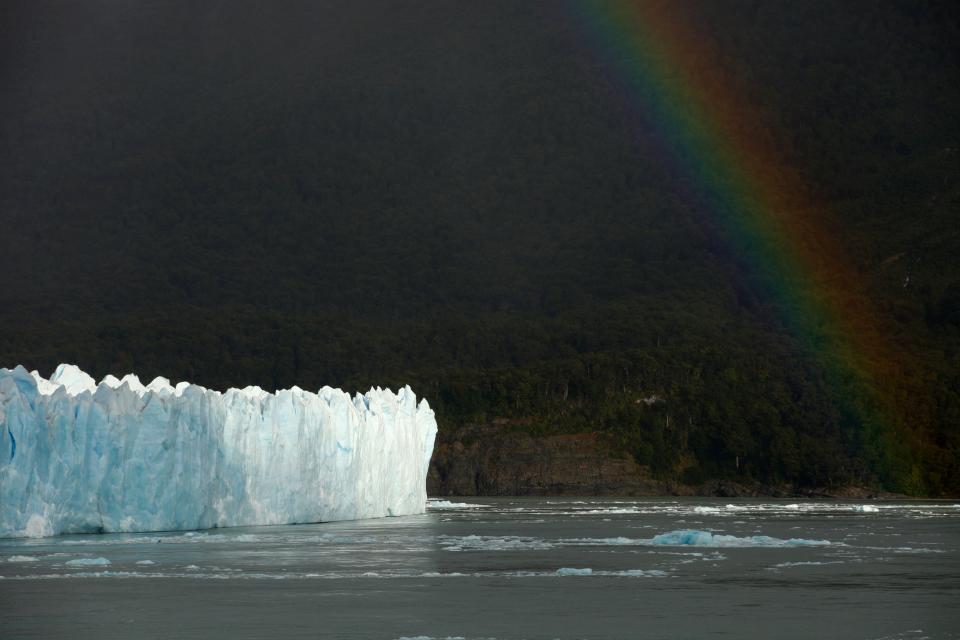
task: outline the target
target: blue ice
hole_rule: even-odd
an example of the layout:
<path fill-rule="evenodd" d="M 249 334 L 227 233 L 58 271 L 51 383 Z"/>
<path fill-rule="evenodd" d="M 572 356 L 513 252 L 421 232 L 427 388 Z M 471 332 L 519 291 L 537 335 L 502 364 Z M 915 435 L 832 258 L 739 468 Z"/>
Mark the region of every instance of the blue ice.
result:
<path fill-rule="evenodd" d="M 827 540 L 816 540 L 796 538 L 780 539 L 768 536 L 759 536 L 739 537 L 731 535 L 715 534 L 709 531 L 693 530 L 677 530 L 655 536 L 650 540 L 650 544 L 670 546 L 721 547 L 780 547 L 803 546 L 823 546 L 832 544 Z"/>
<path fill-rule="evenodd" d="M 39 537 L 63 533 L 159 531 L 342 520 L 423 513 L 426 507 L 425 481 L 437 429 L 433 411 L 407 387 L 394 392 L 377 388 L 355 396 L 325 386 L 315 394 L 295 387 L 270 394 L 256 386 L 219 392 L 183 382 L 174 386 L 161 377 L 144 386 L 135 375 L 109 376 L 99 383 L 75 366 L 62 364 L 48 380 L 21 367 L 0 370 L 0 537 Z"/>

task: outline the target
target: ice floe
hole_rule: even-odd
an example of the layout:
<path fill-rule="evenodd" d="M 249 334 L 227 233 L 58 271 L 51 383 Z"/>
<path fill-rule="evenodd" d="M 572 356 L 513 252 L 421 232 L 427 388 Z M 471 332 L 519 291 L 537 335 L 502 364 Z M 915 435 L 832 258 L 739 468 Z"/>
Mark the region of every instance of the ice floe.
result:
<path fill-rule="evenodd" d="M 444 500 L 429 500 L 427 504 L 428 509 L 450 509 L 473 508 L 485 508 L 489 505 L 457 502 L 452 502 Z"/>
<path fill-rule="evenodd" d="M 67 561 L 64 565 L 71 566 L 106 566 L 111 565 L 111 561 L 103 557 L 98 557 L 96 558 L 79 558 Z"/>
<path fill-rule="evenodd" d="M 682 546 L 727 548 L 734 547 L 788 547 L 842 545 L 828 540 L 816 540 L 800 538 L 781 539 L 763 535 L 742 537 L 714 533 L 710 531 L 688 529 L 690 530 L 677 530 L 657 535 L 651 538 L 629 538 L 625 537 L 605 538 L 570 538 L 549 540 L 540 538 L 512 536 L 441 536 L 440 545 L 447 551 L 530 551 L 551 549 L 559 547 L 586 546 Z"/>
<path fill-rule="evenodd" d="M 763 535 L 741 537 L 730 535 L 717 534 L 707 531 L 688 529 L 668 532 L 655 536 L 650 540 L 650 544 L 670 546 L 721 547 L 774 547 L 797 546 L 824 546 L 832 544 L 829 540 L 814 540 L 799 538 L 781 539 Z"/>

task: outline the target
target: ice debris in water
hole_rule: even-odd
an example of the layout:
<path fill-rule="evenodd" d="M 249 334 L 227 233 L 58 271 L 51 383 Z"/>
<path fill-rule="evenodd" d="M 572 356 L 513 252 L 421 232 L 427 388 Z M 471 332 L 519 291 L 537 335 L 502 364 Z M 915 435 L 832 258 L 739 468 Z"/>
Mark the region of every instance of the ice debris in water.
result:
<path fill-rule="evenodd" d="M 660 570 L 642 570 L 638 569 L 628 570 L 594 570 L 591 568 L 571 568 L 565 567 L 557 570 L 554 575 L 559 576 L 592 576 L 615 577 L 665 577 L 667 573 Z"/>
<path fill-rule="evenodd" d="M 466 551 L 533 551 L 546 550 L 562 547 L 617 546 L 683 546 L 706 547 L 773 547 L 822 546 L 837 544 L 827 540 L 792 539 L 781 539 L 761 535 L 746 537 L 718 534 L 707 531 L 693 530 L 676 530 L 649 538 L 577 538 L 548 540 L 539 538 L 512 536 L 487 536 L 471 535 L 458 537 L 454 536 L 440 536 L 439 541 L 444 550 L 457 552 Z"/>
<path fill-rule="evenodd" d="M 395 392 L 378 388 L 353 396 L 327 386 L 314 393 L 296 387 L 271 394 L 255 386 L 219 392 L 184 382 L 174 385 L 160 377 L 145 385 L 132 373 L 120 379 L 108 375 L 99 384 L 74 365 L 60 365 L 49 380 L 21 367 L 0 370 L 0 537 L 40 537 L 63 533 L 167 531 L 220 527 L 342 520 L 423 513 L 426 506 L 425 480 L 436 433 L 435 413 L 407 387 Z"/>
<path fill-rule="evenodd" d="M 486 508 L 488 505 L 466 503 L 454 502 L 443 500 L 429 500 L 427 506 L 431 509 L 447 509 L 470 508 Z"/>
<path fill-rule="evenodd" d="M 68 566 L 107 566 L 111 564 L 111 561 L 103 557 L 98 557 L 96 558 L 81 558 L 70 560 L 65 563 Z"/>
<path fill-rule="evenodd" d="M 792 567 L 809 566 L 820 566 L 834 564 L 844 564 L 844 561 L 840 560 L 836 561 L 806 561 L 784 562 L 773 565 L 770 569 L 788 568 Z"/>
<path fill-rule="evenodd" d="M 38 559 L 32 556 L 18 555 L 14 555 L 7 558 L 7 562 L 25 563 L 23 562 L 36 562 Z"/>
<path fill-rule="evenodd" d="M 875 513 L 879 512 L 879 508 L 875 506 L 871 505 L 858 505 L 854 506 L 853 510 L 857 512 L 866 513 Z"/>
<path fill-rule="evenodd" d="M 650 544 L 657 545 L 711 547 L 778 547 L 801 546 L 823 546 L 832 544 L 827 540 L 814 540 L 793 538 L 789 539 L 780 539 L 762 535 L 758 536 L 740 537 L 729 535 L 715 534 L 707 531 L 693 530 L 677 530 L 655 536 L 650 540 Z"/>

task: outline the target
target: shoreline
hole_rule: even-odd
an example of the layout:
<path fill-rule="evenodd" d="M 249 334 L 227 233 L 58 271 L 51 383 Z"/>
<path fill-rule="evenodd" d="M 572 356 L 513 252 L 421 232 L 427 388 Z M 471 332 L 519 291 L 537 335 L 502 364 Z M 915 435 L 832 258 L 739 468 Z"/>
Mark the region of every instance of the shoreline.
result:
<path fill-rule="evenodd" d="M 602 433 L 594 432 L 536 436 L 495 423 L 439 431 L 427 478 L 427 495 L 441 497 L 462 497 L 533 496 L 548 497 L 579 496 L 608 497 L 700 497 L 859 500 L 956 499 L 960 496 L 914 496 L 887 491 L 879 487 L 844 484 L 833 486 L 802 486 L 790 483 L 773 484 L 724 478 L 709 479 L 699 483 L 687 483 L 656 478 L 650 469 L 608 447 Z"/>
<path fill-rule="evenodd" d="M 428 499 L 435 500 L 457 498 L 597 498 L 605 499 L 624 498 L 726 498 L 734 499 L 753 498 L 817 500 L 824 500 L 840 502 L 865 500 L 875 502 L 900 501 L 956 501 L 956 497 L 911 496 L 863 487 L 847 486 L 834 489 L 818 488 L 811 489 L 793 488 L 752 487 L 735 482 L 717 481 L 712 489 L 703 485 L 699 486 L 679 485 L 674 491 L 660 492 L 633 492 L 625 488 L 621 491 L 614 488 L 598 491 L 567 490 L 517 493 L 441 493 L 428 491 Z"/>

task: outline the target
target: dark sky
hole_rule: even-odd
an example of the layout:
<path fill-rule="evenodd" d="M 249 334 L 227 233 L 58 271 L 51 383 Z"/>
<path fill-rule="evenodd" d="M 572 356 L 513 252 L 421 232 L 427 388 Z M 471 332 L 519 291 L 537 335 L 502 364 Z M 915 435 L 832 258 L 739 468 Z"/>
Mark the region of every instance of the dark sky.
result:
<path fill-rule="evenodd" d="M 127 269 L 157 269 L 163 288 L 200 275 L 174 273 L 181 268 L 262 287 L 289 269 L 295 279 L 311 273 L 318 300 L 341 294 L 329 281 L 357 274 L 350 266 L 358 252 L 377 255 L 380 263 L 395 261 L 399 251 L 417 272 L 441 268 L 477 269 L 476 256 L 431 255 L 453 228 L 453 244 L 482 233 L 530 233 L 529 229 L 502 230 L 516 218 L 548 214 L 529 210 L 533 197 L 504 197 L 504 191 L 536 191 L 536 201 L 559 199 L 556 173 L 588 170 L 591 161 L 563 150 L 564 140 L 538 140 L 546 133 L 542 114 L 582 90 L 583 73 L 570 77 L 557 55 L 576 65 L 576 37 L 561 10 L 490 5 L 465 11 L 438 4 L 401 8 L 394 3 L 366 3 L 361 7 L 286 2 L 282 10 L 259 3 L 228 3 L 199 11 L 186 3 L 80 3 L 72 7 L 33 5 L 15 12 L 5 71 L 10 207 L 19 230 L 12 242 L 13 268 L 37 275 L 37 259 L 56 250 L 73 277 L 112 278 L 132 287 Z M 596 121 L 580 128 L 575 114 L 548 113 L 552 126 L 578 145 L 589 144 Z M 605 116 L 602 96 L 591 90 L 576 98 L 593 120 Z M 269 279 L 241 272 L 252 262 L 270 262 Z M 148 294 L 172 295 L 172 291 L 131 291 L 124 305 Z M 400 276 L 395 263 L 370 277 Z M 362 278 L 351 285 L 384 294 Z M 415 254 L 420 235 L 429 235 L 421 256 Z M 74 251 L 62 245 L 85 244 L 91 252 Z M 541 21 L 553 26 L 549 34 L 538 33 Z M 223 300 L 203 282 L 204 295 Z M 509 252 L 498 258 L 508 263 L 519 256 Z"/>

